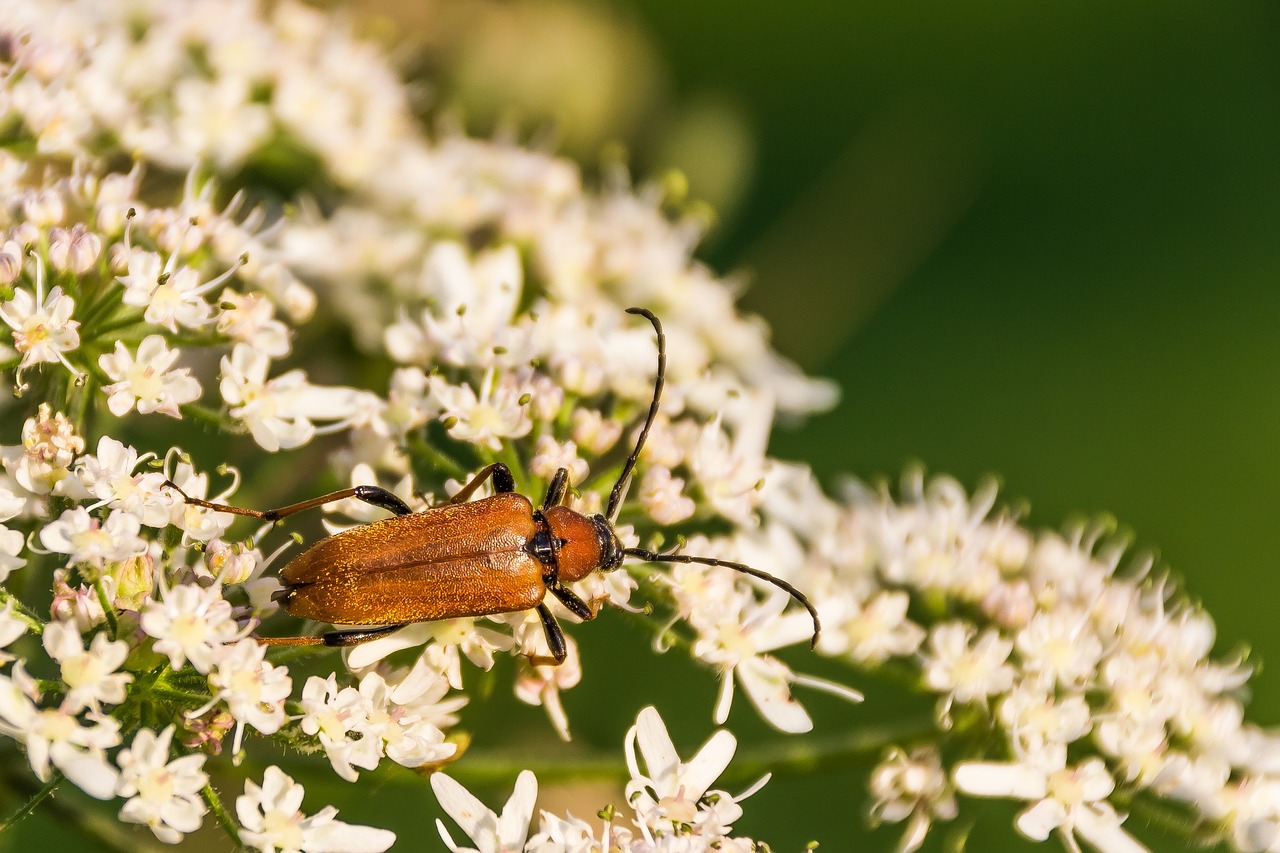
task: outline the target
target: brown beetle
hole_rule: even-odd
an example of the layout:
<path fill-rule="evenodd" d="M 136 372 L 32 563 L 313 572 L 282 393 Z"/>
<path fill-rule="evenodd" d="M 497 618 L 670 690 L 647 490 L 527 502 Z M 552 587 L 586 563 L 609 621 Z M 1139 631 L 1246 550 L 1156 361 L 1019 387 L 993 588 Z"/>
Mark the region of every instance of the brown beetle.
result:
<path fill-rule="evenodd" d="M 338 500 L 352 497 L 392 512 L 395 516 L 338 533 L 320 541 L 289 562 L 280 573 L 285 586 L 273 596 L 290 614 L 329 623 L 376 627 L 335 630 L 316 637 L 259 638 L 265 644 L 351 646 L 392 633 L 410 623 L 535 609 L 539 613 L 554 662 L 563 662 L 567 653 L 563 632 L 544 600 L 548 591 L 580 619 L 591 620 L 597 613 L 565 585 L 597 571 L 613 571 L 628 556 L 651 562 L 692 563 L 729 568 L 778 586 L 802 604 L 813 618 L 815 646 L 820 628 L 817 612 L 805 596 L 787 582 L 743 564 L 718 559 L 622 547 L 613 525 L 642 448 L 658 412 L 666 365 L 665 336 L 658 318 L 645 308 L 631 308 L 626 311 L 647 318 L 657 331 L 658 369 L 652 402 L 638 440 L 611 492 L 606 514 L 587 517 L 562 505 L 568 491 L 568 470 L 561 468 L 552 479 L 541 507 L 535 510 L 529 498 L 516 493 L 512 472 L 502 463 L 489 464 L 445 504 L 414 513 L 398 496 L 377 486 L 355 486 L 274 510 L 258 511 L 191 498 L 173 483 L 167 483 L 191 505 L 273 521 Z M 475 501 L 466 500 L 491 477 L 495 495 Z"/>

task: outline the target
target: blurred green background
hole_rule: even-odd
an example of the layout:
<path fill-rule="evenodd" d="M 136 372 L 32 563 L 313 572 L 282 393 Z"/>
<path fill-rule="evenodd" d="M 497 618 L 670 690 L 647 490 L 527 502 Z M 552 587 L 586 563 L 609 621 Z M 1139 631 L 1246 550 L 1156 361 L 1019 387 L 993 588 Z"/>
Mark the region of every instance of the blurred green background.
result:
<path fill-rule="evenodd" d="M 1008 500 L 1029 499 L 1032 525 L 1056 527 L 1069 518 L 1110 513 L 1179 576 L 1217 619 L 1221 651 L 1251 645 L 1255 662 L 1280 658 L 1274 611 L 1280 532 L 1274 513 L 1280 491 L 1280 286 L 1280 7 L 1268 3 L 1104 2 L 951 4 L 638 0 L 627 4 L 571 4 L 527 16 L 484 75 L 450 62 L 444 90 L 477 131 L 502 120 L 557 117 L 561 146 L 591 167 L 608 141 L 621 140 L 639 178 L 677 166 L 720 214 L 703 256 L 721 272 L 743 271 L 750 285 L 742 304 L 770 320 L 778 348 L 845 389 L 840 408 L 775 437 L 776 454 L 806 460 L 828 480 L 841 472 L 894 478 L 913 459 L 974 485 L 987 473 L 1001 477 Z M 862 776 L 846 771 L 776 781 L 748 805 L 740 829 L 791 851 L 814 837 L 830 850 L 893 848 L 892 829 L 864 837 Z M 661 661 L 642 681 L 620 679 L 615 708 L 568 707 L 581 735 L 620 730 L 636 706 L 652 700 L 679 720 L 687 750 L 706 736 L 712 689 L 706 678 Z M 807 698 L 827 732 L 893 717 L 901 708 L 874 690 L 861 710 Z M 607 631 L 580 632 L 589 679 L 621 654 Z M 1008 808 L 983 812 L 971 849 L 995 849 L 1011 837 Z M 1266 673 L 1257 682 L 1253 718 L 1270 725 L 1280 709 L 1280 681 Z M 504 75 L 537 82 L 518 106 L 497 96 Z M 610 33 L 611 51 L 576 48 L 583 30 Z M 471 57 L 481 29 L 466 31 L 452 49 Z M 651 678 L 679 686 L 664 695 L 633 687 Z M 739 733 L 759 733 L 741 707 L 731 720 Z M 1167 837 L 1147 833 L 1154 849 L 1178 846 Z M 542 57 L 553 70 L 544 78 L 528 70 Z M 587 118 L 613 110 L 596 133 Z M 542 102 L 553 91 L 586 94 Z"/>
<path fill-rule="evenodd" d="M 527 139 L 543 132 L 590 170 L 624 150 L 637 179 L 655 178 L 678 166 L 694 199 L 704 199 L 719 212 L 703 257 L 750 282 L 742 304 L 770 320 L 778 348 L 845 389 L 840 408 L 775 436 L 775 454 L 807 461 L 829 482 L 842 473 L 895 478 L 913 460 L 974 485 L 987 473 L 1001 477 L 1007 500 L 1028 499 L 1034 527 L 1108 512 L 1173 570 L 1217 619 L 1221 651 L 1251 645 L 1255 662 L 1280 659 L 1275 613 L 1280 527 L 1274 515 L 1280 492 L 1280 286 L 1280 5 L 1261 2 L 972 2 L 961 4 L 642 0 L 606 4 L 381 0 L 369 9 L 437 82 L 430 103 L 477 133 L 512 125 Z M 574 748 L 621 757 L 621 735 L 645 703 L 659 706 L 686 758 L 709 734 L 716 683 L 675 656 L 649 655 L 645 636 L 617 618 L 577 630 L 589 684 L 564 696 L 577 739 L 562 748 L 537 710 L 514 705 L 499 672 L 493 697 L 467 710 L 469 728 L 510 732 L 507 743 L 477 742 L 476 756 L 563 755 Z M 816 838 L 825 850 L 892 850 L 898 831 L 866 829 L 864 769 L 779 777 L 748 803 L 738 830 L 790 851 Z M 430 849 L 434 801 L 398 767 L 349 786 L 326 773 L 307 773 L 309 811 L 332 795 L 344 818 L 397 828 L 401 850 Z M 801 697 L 817 719 L 816 740 L 900 717 L 907 706 L 881 687 L 865 684 L 869 701 L 857 709 L 812 693 Z M 970 850 L 1037 849 L 1013 838 L 1010 806 L 982 805 Z M 1252 718 L 1268 725 L 1280 716 L 1280 679 L 1266 672 L 1256 683 Z M 613 794 L 545 786 L 545 806 L 585 811 Z M 744 741 L 776 742 L 740 697 L 729 723 Z M 32 821 L 7 844 L 56 841 L 56 821 Z M 1156 850 L 1180 846 L 1134 821 L 1129 826 Z M 513 778 L 476 792 L 493 807 L 506 800 Z M 800 670 L 836 674 L 799 651 L 787 659 Z M 226 781 L 228 803 L 240 785 Z"/>

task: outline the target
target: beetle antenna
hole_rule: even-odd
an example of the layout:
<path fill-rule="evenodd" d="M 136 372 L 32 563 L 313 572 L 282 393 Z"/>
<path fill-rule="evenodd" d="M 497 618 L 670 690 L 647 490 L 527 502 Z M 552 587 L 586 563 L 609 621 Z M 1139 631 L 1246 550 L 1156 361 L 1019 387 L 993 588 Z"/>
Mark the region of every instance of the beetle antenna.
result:
<path fill-rule="evenodd" d="M 626 308 L 627 313 L 643 316 L 651 322 L 657 335 L 658 367 L 653 398 L 644 424 L 634 449 L 626 461 L 618 480 L 612 490 L 607 509 L 606 516 L 610 523 L 615 522 L 625 492 L 645 442 L 658 413 L 661 393 L 664 386 L 666 367 L 666 342 L 661 323 L 655 315 L 647 309 L 638 307 Z"/>
<path fill-rule="evenodd" d="M 625 548 L 624 554 L 649 562 L 665 562 L 725 567 L 769 583 L 783 590 L 804 607 L 812 618 L 814 630 L 811 642 L 811 648 L 816 648 L 821 628 L 817 610 L 803 593 L 787 582 L 761 570 L 739 563 L 714 558 L 677 554 L 660 554 L 643 548 Z"/>

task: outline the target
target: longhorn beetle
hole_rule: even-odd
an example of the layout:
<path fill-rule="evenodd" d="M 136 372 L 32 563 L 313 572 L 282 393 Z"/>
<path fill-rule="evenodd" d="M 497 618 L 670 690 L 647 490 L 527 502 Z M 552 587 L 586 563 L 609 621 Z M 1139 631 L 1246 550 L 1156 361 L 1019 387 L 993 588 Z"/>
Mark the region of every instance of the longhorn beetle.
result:
<path fill-rule="evenodd" d="M 806 597 L 789 583 L 745 564 L 712 558 L 623 547 L 613 526 L 640 454 L 658 412 L 666 371 L 666 343 L 660 320 L 646 308 L 628 308 L 627 312 L 649 319 L 657 334 L 658 366 L 652 401 L 639 437 L 611 491 L 606 514 L 588 518 L 563 505 L 568 492 L 568 471 L 561 467 L 552 478 L 540 508 L 534 509 L 531 499 L 516 493 L 512 473 L 502 462 L 487 465 L 446 503 L 415 513 L 396 495 L 376 486 L 356 486 L 272 510 L 260 511 L 219 504 L 188 496 L 172 482 L 166 482 L 189 504 L 273 522 L 334 501 L 351 497 L 395 513 L 390 517 L 326 537 L 290 561 L 280 573 L 285 586 L 272 596 L 291 614 L 324 622 L 370 628 L 345 628 L 314 637 L 258 638 L 263 644 L 351 646 L 387 635 L 410 623 L 535 609 L 541 620 L 553 660 L 562 664 L 567 653 L 563 631 L 544 601 L 548 591 L 581 620 L 593 619 L 597 612 L 566 586 L 596 571 L 610 572 L 630 556 L 644 561 L 722 566 L 778 586 L 806 608 L 813 619 L 815 646 L 820 630 L 818 614 Z M 491 478 L 495 495 L 471 502 L 467 499 Z"/>

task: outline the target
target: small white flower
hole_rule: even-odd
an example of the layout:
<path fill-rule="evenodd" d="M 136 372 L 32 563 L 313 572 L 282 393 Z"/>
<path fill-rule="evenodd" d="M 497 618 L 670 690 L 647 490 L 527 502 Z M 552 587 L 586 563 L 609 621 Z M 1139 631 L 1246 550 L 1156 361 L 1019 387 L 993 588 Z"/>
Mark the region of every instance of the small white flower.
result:
<path fill-rule="evenodd" d="M 84 224 L 76 223 L 70 230 L 63 228 L 50 229 L 48 254 L 51 266 L 57 270 L 80 275 L 92 269 L 97 262 L 102 250 L 102 240 L 97 234 L 87 231 Z"/>
<path fill-rule="evenodd" d="M 382 853 L 395 842 L 396 835 L 388 830 L 349 824 L 335 820 L 337 809 L 327 805 L 314 815 L 307 817 L 300 809 L 305 791 L 303 787 L 276 766 L 270 766 L 265 771 L 262 786 L 246 779 L 245 793 L 236 799 L 236 813 L 242 827 L 240 834 L 243 843 L 265 853 L 297 851 L 304 853 Z"/>
<path fill-rule="evenodd" d="M 136 468 L 150 458 L 151 454 L 139 455 L 136 450 L 108 436 L 103 436 L 99 442 L 96 454 L 83 457 L 77 467 L 78 476 L 84 487 L 104 504 L 130 513 L 139 518 L 143 525 L 160 528 L 168 524 L 176 496 L 166 491 L 163 486 L 166 477 L 159 472 L 134 473 Z"/>
<path fill-rule="evenodd" d="M 299 724 L 305 733 L 318 738 L 336 774 L 353 783 L 358 777 L 355 767 L 371 770 L 377 767 L 381 753 L 379 739 L 359 736 L 368 723 L 371 707 L 369 701 L 354 687 L 338 687 L 335 675 L 331 673 L 328 677 L 310 676 L 304 687 L 300 703 L 304 711 Z"/>
<path fill-rule="evenodd" d="M 726 721 L 733 700 L 735 679 L 740 681 L 750 700 L 765 720 L 782 732 L 803 732 L 812 729 L 812 719 L 791 693 L 791 684 L 801 684 L 837 694 L 850 701 L 861 701 L 861 695 L 848 687 L 822 679 L 796 674 L 768 652 L 810 639 L 814 626 L 807 611 L 783 612 L 790 598 L 780 591 L 760 602 L 752 592 L 735 588 L 733 572 L 723 569 L 674 567 L 667 577 L 682 607 L 689 609 L 689 622 L 700 633 L 693 650 L 696 657 L 721 669 L 721 688 L 713 716 L 720 725 Z"/>
<path fill-rule="evenodd" d="M 90 514 L 84 506 L 78 506 L 64 512 L 59 518 L 41 529 L 40 538 L 43 545 L 52 551 L 69 555 L 71 563 L 90 567 L 100 570 L 108 563 L 125 560 L 145 552 L 146 544 L 139 536 L 141 521 L 137 516 L 122 510 L 112 510 L 104 524 Z"/>
<path fill-rule="evenodd" d="M 121 301 L 126 305 L 144 308 L 143 318 L 146 323 L 164 328 L 176 334 L 179 326 L 196 329 L 209 323 L 212 316 L 212 307 L 204 298 L 205 294 L 222 285 L 224 281 L 238 270 L 240 262 L 208 282 L 201 283 L 198 270 L 178 264 L 179 251 L 184 247 L 180 245 L 172 250 L 168 259 L 163 265 L 158 254 L 137 249 L 130 249 L 127 274 L 116 279 L 126 287 Z M 192 227 L 189 222 L 183 229 L 183 234 L 189 234 Z"/>
<path fill-rule="evenodd" d="M 359 689 L 370 709 L 367 720 L 361 728 L 364 738 L 381 746 L 387 756 L 403 766 L 412 767 L 442 763 L 456 754 L 458 745 L 445 742 L 444 735 L 438 724 L 453 719 L 451 712 L 466 702 L 465 698 L 438 702 L 448 688 L 447 680 L 438 673 L 431 673 L 435 678 L 428 677 L 428 668 L 415 665 L 404 681 L 391 685 L 376 671 L 362 676 Z"/>
<path fill-rule="evenodd" d="M 5 468 L 22 488 L 37 495 L 44 495 L 62 487 L 75 457 L 85 449 L 84 439 L 77 434 L 69 419 L 61 413 L 53 413 L 47 403 L 41 403 L 36 416 L 29 418 L 23 424 L 21 446 L 2 448 Z"/>
<path fill-rule="evenodd" d="M 443 822 L 437 818 L 436 824 L 442 839 L 453 853 L 522 853 L 528 838 L 528 829 L 537 795 L 537 779 L 531 771 L 525 770 L 518 775 L 512 795 L 499 815 L 490 810 L 461 785 L 442 772 L 434 773 L 430 779 L 431 786 L 441 806 L 475 844 L 475 848 L 459 846 L 452 838 Z"/>
<path fill-rule="evenodd" d="M 503 438 L 519 438 L 529 433 L 532 424 L 528 409 L 529 391 L 508 375 L 500 383 L 491 367 L 481 382 L 481 391 L 478 396 L 469 384 L 451 385 L 438 376 L 431 376 L 429 381 L 432 394 L 443 410 L 441 417 L 448 426 L 449 435 L 458 440 L 483 445 L 495 451 L 501 450 Z"/>
<path fill-rule="evenodd" d="M 710 820 L 715 826 L 705 828 L 722 835 L 742 811 L 735 804 L 768 780 L 767 776 L 753 786 L 751 791 L 736 798 L 719 791 L 719 808 L 712 810 L 710 802 L 703 802 L 713 783 L 727 767 L 736 751 L 736 738 L 727 730 L 718 730 L 688 762 L 681 762 L 665 726 L 655 707 L 650 706 L 641 710 L 625 741 L 626 759 L 631 778 L 626 787 L 626 796 L 642 824 L 657 832 L 673 834 L 685 827 L 703 828 Z M 637 746 L 645 764 L 642 770 L 636 751 Z"/>
<path fill-rule="evenodd" d="M 78 348 L 80 344 L 78 329 L 79 322 L 71 319 L 75 306 L 74 300 L 63 293 L 60 287 L 51 288 L 46 299 L 43 292 L 44 268 L 36 255 L 37 278 L 35 295 L 23 288 L 15 288 L 13 297 L 0 305 L 0 318 L 13 329 L 14 345 L 23 358 L 19 366 L 20 371 L 34 364 L 60 362 L 78 378 L 80 372 L 69 363 L 64 354 Z"/>
<path fill-rule="evenodd" d="M 73 713 L 84 708 L 99 711 L 101 703 L 115 705 L 124 701 L 126 686 L 134 678 L 129 673 L 116 673 L 129 654 L 129 645 L 122 641 L 111 641 L 104 632 L 94 636 L 87 652 L 79 631 L 74 623 L 56 622 L 47 623 L 42 635 L 42 642 L 49 655 L 60 664 L 62 681 L 67 685 L 68 690 L 63 702 L 64 710 Z"/>
<path fill-rule="evenodd" d="M 217 330 L 236 342 L 251 344 L 256 350 L 272 358 L 279 358 L 288 354 L 290 348 L 288 327 L 274 318 L 274 306 L 270 299 L 259 293 L 241 294 L 229 289 L 223 291 L 220 297 L 221 309 L 217 321 Z"/>
<path fill-rule="evenodd" d="M 332 421 L 325 429 L 331 431 L 349 426 L 367 407 L 369 396 L 350 388 L 314 386 L 308 381 L 303 370 L 294 370 L 270 380 L 266 378 L 270 366 L 267 354 L 247 344 L 237 344 L 229 357 L 222 358 L 221 394 L 230 407 L 230 416 L 244 421 L 257 443 L 270 452 L 297 447 L 307 443 L 318 431 L 312 420 Z"/>
<path fill-rule="evenodd" d="M 278 667 L 265 660 L 266 647 L 248 638 L 220 648 L 217 653 L 214 668 L 209 672 L 208 681 L 215 698 L 207 707 L 189 715 L 193 717 L 199 716 L 217 701 L 225 702 L 237 723 L 232 752 L 239 754 L 245 725 L 251 726 L 263 734 L 274 734 L 287 720 L 283 706 L 291 693 L 292 683 L 286 667 Z"/>
<path fill-rule="evenodd" d="M 187 660 L 202 674 L 209 674 L 224 645 L 236 641 L 248 632 L 234 620 L 231 604 L 224 599 L 219 586 L 203 588 L 193 584 L 183 584 L 165 591 L 161 599 L 150 601 L 142 611 L 140 621 L 143 631 L 156 640 L 154 648 L 157 653 L 168 656 L 172 668 L 179 669 Z"/>
<path fill-rule="evenodd" d="M 55 767 L 85 792 L 98 799 L 108 799 L 114 796 L 118 774 L 106 757 L 106 750 L 120 743 L 119 723 L 111 717 L 90 714 L 93 726 L 83 726 L 76 715 L 61 708 L 39 709 L 35 702 L 40 696 L 20 663 L 16 663 L 11 677 L 0 675 L 0 731 L 24 744 L 31 767 L 41 782 L 51 779 L 51 766 Z"/>
<path fill-rule="evenodd" d="M 999 632 L 989 629 L 978 636 L 971 625 L 961 622 L 953 622 L 933 627 L 929 637 L 929 647 L 925 654 L 924 676 L 925 684 L 932 690 L 949 695 L 960 703 L 983 700 L 1006 691 L 1012 686 L 1015 670 L 1007 661 L 1014 644 L 1000 636 Z"/>
<path fill-rule="evenodd" d="M 187 368 L 169 370 L 181 354 L 179 349 L 169 350 L 165 339 L 159 335 L 149 335 L 139 344 L 136 357 L 131 354 L 122 342 L 117 341 L 114 353 L 106 354 L 99 358 L 99 364 L 113 382 L 102 389 L 108 396 L 108 409 L 119 418 L 135 408 L 142 414 L 157 412 L 181 419 L 180 405 L 198 400 L 201 394 L 200 385 Z"/>
<path fill-rule="evenodd" d="M 911 853 L 921 846 L 933 820 L 949 821 L 955 818 L 958 812 L 956 801 L 936 750 L 932 747 L 920 747 L 908 754 L 897 748 L 892 749 L 871 773 L 869 785 L 874 801 L 870 808 L 871 821 L 894 823 L 909 821 L 897 848 L 900 853 Z"/>
<path fill-rule="evenodd" d="M 1114 790 L 1114 782 L 1100 758 L 1089 759 L 1074 767 L 1067 767 L 1065 746 L 1053 745 L 1018 762 L 963 762 L 954 768 L 953 780 L 957 789 L 972 796 L 1013 798 L 1033 802 L 1015 820 L 1016 829 L 1029 838 L 1042 842 L 1056 829 L 1070 848 L 1074 849 L 1074 835 L 1079 836 L 1104 853 L 1139 853 L 1148 849 L 1121 828 L 1123 820 L 1106 799 Z"/>
<path fill-rule="evenodd" d="M 653 466 L 647 470 L 641 481 L 637 496 L 641 504 L 652 519 L 662 525 L 676 524 L 691 517 L 696 510 L 696 503 L 683 493 L 685 486 L 684 480 L 672 476 L 670 470 L 663 466 Z"/>
<path fill-rule="evenodd" d="M 571 637 L 565 636 L 567 657 L 560 665 L 522 665 L 515 686 L 515 696 L 526 704 L 543 706 L 553 726 L 564 742 L 571 740 L 567 715 L 560 697 L 561 691 L 575 687 L 581 680 L 582 674 L 580 657 L 576 641 Z M 533 620 L 522 623 L 523 633 L 530 634 L 536 631 L 539 639 L 539 654 L 545 654 L 545 636 L 541 630 L 540 620 Z"/>
<path fill-rule="evenodd" d="M 544 434 L 537 439 L 529 470 L 535 476 L 545 480 L 551 479 L 560 468 L 568 469 L 570 484 L 581 484 L 586 480 L 589 473 L 589 465 L 577 455 L 577 448 L 574 442 L 570 441 L 563 444 L 557 442 L 552 435 Z"/>
<path fill-rule="evenodd" d="M 819 648 L 823 653 L 835 655 L 848 655 L 863 665 L 877 665 L 893 657 L 904 657 L 915 653 L 925 638 L 925 630 L 907 618 L 910 596 L 904 590 L 881 591 L 860 607 L 849 598 L 842 600 L 848 611 L 841 620 L 830 619 L 824 614 L 824 629 L 819 641 Z"/>
<path fill-rule="evenodd" d="M 205 755 L 192 753 L 169 761 L 170 746 L 175 727 L 170 725 L 158 735 L 146 727 L 138 731 L 131 746 L 120 751 L 116 761 L 121 769 L 116 795 L 128 798 L 118 814 L 121 821 L 148 825 L 159 840 L 171 844 L 179 843 L 185 834 L 199 829 L 207 809 L 199 794 L 209 780 L 203 769 Z"/>

